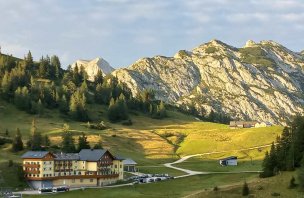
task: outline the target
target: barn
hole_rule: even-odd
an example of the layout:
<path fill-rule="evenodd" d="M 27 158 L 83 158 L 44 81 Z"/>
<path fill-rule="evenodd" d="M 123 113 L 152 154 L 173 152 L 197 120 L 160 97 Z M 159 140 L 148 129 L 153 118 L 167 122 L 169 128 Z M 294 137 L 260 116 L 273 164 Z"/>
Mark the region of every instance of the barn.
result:
<path fill-rule="evenodd" d="M 220 165 L 225 166 L 236 166 L 237 164 L 237 157 L 235 156 L 229 156 L 231 157 L 224 158 L 219 160 Z"/>

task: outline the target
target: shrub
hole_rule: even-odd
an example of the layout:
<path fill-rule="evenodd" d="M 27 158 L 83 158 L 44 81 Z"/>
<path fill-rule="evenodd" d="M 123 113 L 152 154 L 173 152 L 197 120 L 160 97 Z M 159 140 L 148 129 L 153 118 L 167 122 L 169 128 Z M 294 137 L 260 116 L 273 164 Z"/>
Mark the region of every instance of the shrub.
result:
<path fill-rule="evenodd" d="M 242 195 L 245 196 L 249 195 L 249 188 L 247 183 L 245 181 L 242 189 Z"/>
<path fill-rule="evenodd" d="M 122 125 L 129 126 L 133 125 L 132 121 L 131 120 L 130 118 L 129 120 L 128 120 L 124 122 L 122 122 Z"/>
<path fill-rule="evenodd" d="M 213 53 L 217 51 L 217 48 L 212 46 L 211 46 L 207 48 L 206 47 L 205 52 L 209 54 Z"/>
<path fill-rule="evenodd" d="M 213 191 L 219 191 L 219 189 L 216 185 L 213 189 Z"/>
<path fill-rule="evenodd" d="M 293 175 L 292 177 L 289 184 L 289 188 L 291 189 L 296 187 L 298 185 L 295 183 L 295 179 Z"/>
<path fill-rule="evenodd" d="M 12 139 L 8 138 L 0 137 L 0 145 L 2 145 L 8 143 L 12 143 Z"/>
<path fill-rule="evenodd" d="M 13 160 L 8 160 L 8 167 L 12 167 L 13 165 Z"/>
<path fill-rule="evenodd" d="M 274 197 L 280 196 L 280 193 L 274 192 L 270 194 L 272 195 L 270 196 L 276 196 Z"/>

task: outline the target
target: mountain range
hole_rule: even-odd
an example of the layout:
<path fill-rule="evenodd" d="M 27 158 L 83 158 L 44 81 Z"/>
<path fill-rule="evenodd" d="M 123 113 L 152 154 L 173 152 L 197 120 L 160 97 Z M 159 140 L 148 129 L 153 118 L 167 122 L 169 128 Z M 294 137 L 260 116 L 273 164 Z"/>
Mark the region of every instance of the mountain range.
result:
<path fill-rule="evenodd" d="M 96 58 L 92 61 L 86 61 L 84 65 L 90 79 L 93 80 L 96 73 L 96 68 L 100 68 L 106 74 L 110 73 L 124 83 L 131 89 L 134 96 L 140 91 L 146 89 L 150 89 L 154 90 L 156 98 L 175 105 L 185 108 L 194 108 L 203 115 L 207 115 L 212 111 L 222 114 L 231 116 L 232 119 L 239 120 L 246 120 L 267 121 L 276 124 L 283 124 L 294 115 L 303 113 L 304 97 L 303 93 L 304 87 L 304 57 L 303 52 L 294 52 L 279 44 L 273 41 L 262 41 L 258 43 L 249 40 L 243 48 L 237 48 L 229 45 L 217 40 L 212 40 L 209 42 L 198 46 L 190 51 L 180 50 L 172 57 L 158 56 L 140 59 L 128 67 L 115 70 L 108 64 L 101 64 Z M 76 61 L 78 65 L 83 63 L 80 61 Z"/>

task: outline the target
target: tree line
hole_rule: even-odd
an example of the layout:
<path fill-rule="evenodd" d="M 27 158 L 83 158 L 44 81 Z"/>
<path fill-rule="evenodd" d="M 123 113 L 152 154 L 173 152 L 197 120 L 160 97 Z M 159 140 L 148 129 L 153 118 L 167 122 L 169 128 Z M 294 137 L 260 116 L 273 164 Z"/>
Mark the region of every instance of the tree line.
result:
<path fill-rule="evenodd" d="M 262 165 L 263 169 L 259 177 L 269 177 L 273 176 L 277 174 L 281 171 L 292 171 L 299 167 L 298 178 L 301 188 L 304 189 L 304 157 L 303 159 L 304 151 L 304 117 L 300 116 L 296 116 L 292 122 L 287 126 L 283 130 L 282 135 L 277 137 L 276 144 L 272 142 L 271 148 L 269 152 L 267 151 Z"/>
<path fill-rule="evenodd" d="M 88 76 L 82 65 L 69 66 L 67 70 L 62 69 L 60 61 L 57 56 L 51 56 L 41 57 L 39 61 L 34 62 L 30 50 L 23 60 L 14 57 L 0 54 L 0 97 L 5 100 L 13 104 L 19 109 L 31 114 L 43 115 L 46 109 L 56 109 L 64 115 L 78 121 L 90 121 L 90 113 L 88 109 L 88 104 L 97 104 L 108 105 L 108 117 L 111 122 L 115 122 L 129 119 L 129 110 L 138 110 L 154 118 L 162 118 L 166 117 L 165 104 L 161 101 L 155 101 L 153 90 L 144 90 L 138 93 L 137 97 L 132 97 L 131 90 L 124 84 L 118 81 L 116 77 L 110 75 L 105 77 L 99 70 L 93 82 L 87 80 Z"/>
<path fill-rule="evenodd" d="M 78 138 L 78 143 L 76 144 L 72 134 L 69 129 L 69 125 L 65 124 L 63 125 L 62 130 L 63 132 L 61 138 L 62 140 L 60 146 L 52 145 L 48 135 L 41 135 L 41 134 L 37 129 L 35 120 L 33 120 L 31 125 L 31 129 L 30 130 L 31 134 L 28 141 L 26 143 L 26 148 L 33 151 L 49 150 L 52 149 L 59 150 L 62 152 L 71 153 L 78 152 L 82 149 L 90 149 L 91 147 L 86 135 L 83 132 Z M 12 141 L 12 151 L 14 152 L 18 152 L 24 150 L 25 148 L 21 133 L 19 129 L 17 128 L 16 134 Z M 102 149 L 102 142 L 100 138 L 98 142 L 91 148 L 98 149 Z"/>

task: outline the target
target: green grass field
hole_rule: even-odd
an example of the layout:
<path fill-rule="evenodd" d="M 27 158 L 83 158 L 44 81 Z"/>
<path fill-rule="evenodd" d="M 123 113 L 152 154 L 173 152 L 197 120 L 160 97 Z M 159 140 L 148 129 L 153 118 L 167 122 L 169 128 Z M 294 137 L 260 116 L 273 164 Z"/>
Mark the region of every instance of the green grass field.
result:
<path fill-rule="evenodd" d="M 266 151 L 269 150 L 269 146 L 264 148 L 256 149 L 240 151 L 233 151 L 215 154 L 204 155 L 196 157 L 191 158 L 179 164 L 175 164 L 176 168 L 177 167 L 188 169 L 196 171 L 208 172 L 226 172 L 249 171 L 259 171 L 262 169 L 261 165 Z M 219 163 L 219 159 L 224 158 L 231 156 L 238 156 L 238 166 L 221 166 Z"/>
<path fill-rule="evenodd" d="M 81 190 L 65 193 L 53 195 L 52 197 L 63 198 L 67 198 L 74 197 L 72 198 L 85 197 L 89 198 L 92 197 L 105 197 L 109 198 L 114 197 L 129 198 L 150 197 L 148 198 L 167 197 L 173 198 L 176 197 L 181 197 L 206 189 L 212 188 L 215 186 L 230 184 L 237 184 L 241 181 L 254 179 L 258 178 L 256 174 L 216 174 L 214 175 L 204 175 L 194 176 L 166 181 L 149 184 L 142 184 L 131 186 L 114 188 L 92 189 L 87 189 L 83 191 Z M 40 196 L 28 196 L 36 198 L 46 196 L 44 195 Z"/>
<path fill-rule="evenodd" d="M 303 191 L 299 191 L 299 188 L 292 189 L 288 189 L 290 179 L 293 175 L 296 179 L 296 172 L 282 172 L 281 174 L 274 177 L 263 179 L 259 179 L 249 182 L 250 197 L 261 198 L 271 197 L 275 197 L 274 192 L 280 195 L 276 197 L 293 198 L 300 198 L 304 197 Z M 242 194 L 242 184 L 237 185 L 231 185 L 220 187 L 219 191 L 215 192 L 211 190 L 203 190 L 200 192 L 194 193 L 186 198 L 202 198 L 206 197 L 211 198 L 237 198 L 242 197 L 241 192 Z M 297 183 L 297 178 L 296 181 Z"/>
<path fill-rule="evenodd" d="M 174 176 L 183 175 L 183 172 L 167 168 L 161 165 L 164 163 L 175 161 L 181 156 L 193 154 L 217 151 L 228 151 L 221 154 L 206 156 L 199 158 L 190 159 L 183 163 L 175 166 L 187 168 L 200 171 L 227 171 L 218 166 L 218 158 L 224 157 L 228 155 L 237 155 L 240 159 L 240 165 L 236 170 L 260 170 L 260 160 L 263 158 L 265 150 L 261 151 L 254 150 L 243 152 L 235 151 L 237 150 L 271 143 L 282 130 L 280 126 L 252 129 L 230 129 L 227 125 L 197 121 L 194 117 L 173 111 L 168 111 L 168 118 L 160 120 L 150 118 L 140 113 L 136 112 L 130 114 L 133 122 L 133 126 L 124 126 L 119 123 L 109 123 L 105 114 L 107 107 L 98 105 L 88 107 L 93 122 L 97 123 L 103 120 L 110 127 L 103 131 L 87 129 L 84 125 L 86 123 L 76 122 L 61 115 L 56 111 L 46 110 L 42 117 L 37 117 L 18 110 L 12 105 L 0 100 L 0 134 L 5 132 L 8 128 L 9 134 L 13 138 L 17 127 L 20 128 L 25 143 L 30 133 L 31 122 L 35 117 L 38 130 L 43 134 L 49 134 L 52 144 L 60 145 L 61 139 L 62 127 L 64 123 L 68 123 L 75 139 L 84 131 L 92 145 L 102 139 L 104 148 L 108 149 L 115 154 L 125 157 L 131 158 L 137 162 L 141 172 L 146 173 L 167 173 Z M 168 182 L 131 187 L 127 187 L 116 190 L 109 189 L 97 190 L 88 190 L 90 196 L 94 196 L 100 193 L 104 193 L 108 195 L 107 197 L 113 197 L 120 193 L 127 193 L 131 197 L 138 197 L 144 195 L 152 197 L 180 197 L 202 189 L 212 187 L 215 185 L 222 185 L 241 180 L 254 178 L 257 174 L 227 174 L 221 175 L 196 176 Z M 4 167 L 8 160 L 11 159 L 16 163 L 21 162 L 20 156 L 22 152 L 14 154 L 10 151 L 10 145 L 5 145 L 0 148 L 0 167 Z M 21 185 L 17 182 L 13 182 L 9 184 L 16 188 Z M 70 192 L 71 195 L 79 196 L 83 193 L 81 192 Z M 234 171 L 233 168 L 228 167 L 229 171 Z M 250 165 L 253 158 L 254 165 Z M 169 190 L 174 188 L 178 188 L 178 190 Z M 0 187 L 4 187 L 1 183 Z"/>

